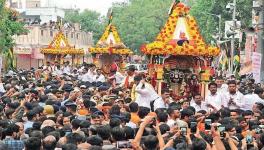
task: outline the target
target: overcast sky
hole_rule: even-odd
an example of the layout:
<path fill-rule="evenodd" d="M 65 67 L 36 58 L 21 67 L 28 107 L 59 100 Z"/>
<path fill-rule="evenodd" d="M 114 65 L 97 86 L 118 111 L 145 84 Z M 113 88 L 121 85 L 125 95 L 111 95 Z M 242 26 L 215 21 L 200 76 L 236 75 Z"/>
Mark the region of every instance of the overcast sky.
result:
<path fill-rule="evenodd" d="M 112 5 L 113 2 L 124 2 L 128 0 L 56 0 L 56 5 L 61 7 L 74 8 L 74 7 L 79 8 L 82 10 L 87 8 L 93 10 L 94 10 L 102 14 L 102 15 L 106 15 L 108 10 Z"/>

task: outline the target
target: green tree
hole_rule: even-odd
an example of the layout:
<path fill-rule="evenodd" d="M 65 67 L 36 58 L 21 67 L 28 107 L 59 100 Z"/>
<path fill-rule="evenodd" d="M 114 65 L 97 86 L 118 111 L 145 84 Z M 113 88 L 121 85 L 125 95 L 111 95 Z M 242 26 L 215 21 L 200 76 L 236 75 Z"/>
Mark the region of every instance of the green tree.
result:
<path fill-rule="evenodd" d="M 113 6 L 113 22 L 117 27 L 120 35 L 122 39 L 125 44 L 136 52 L 139 52 L 140 46 L 145 43 L 149 43 L 153 41 L 164 25 L 168 17 L 168 11 L 172 2 L 171 0 L 131 0 L 127 3 L 115 3 Z"/>
<path fill-rule="evenodd" d="M 65 19 L 67 21 L 74 23 L 80 23 L 81 26 L 84 31 L 91 32 L 93 33 L 93 38 L 94 42 L 97 42 L 102 34 L 104 30 L 105 22 L 105 18 L 99 15 L 101 14 L 96 12 L 97 11 L 92 11 L 87 9 L 82 12 L 74 11 L 70 11 L 66 12 Z"/>
<path fill-rule="evenodd" d="M 202 34 L 207 42 L 209 42 L 213 40 L 212 35 L 217 32 L 219 21 L 217 17 L 207 14 L 209 13 L 218 15 L 221 14 L 222 18 L 221 25 L 221 29 L 222 33 L 224 33 L 224 29 L 225 21 L 231 21 L 232 19 L 232 12 L 227 11 L 226 9 L 226 5 L 231 2 L 233 1 L 231 0 L 192 0 L 191 3 L 191 14 L 196 18 L 199 25 L 201 34 Z M 243 28 L 248 27 L 250 26 L 251 22 L 252 2 L 252 0 L 237 0 L 237 15 L 236 19 L 242 22 L 242 24 Z"/>
<path fill-rule="evenodd" d="M 26 32 L 26 31 L 23 26 L 23 23 L 17 21 L 18 19 L 18 12 L 15 11 L 11 9 L 5 7 L 5 0 L 0 0 L 0 53 L 4 55 L 5 56 L 6 64 L 6 69 L 14 69 L 14 62 L 12 49 L 15 43 L 14 42 L 13 36 L 16 35 Z"/>

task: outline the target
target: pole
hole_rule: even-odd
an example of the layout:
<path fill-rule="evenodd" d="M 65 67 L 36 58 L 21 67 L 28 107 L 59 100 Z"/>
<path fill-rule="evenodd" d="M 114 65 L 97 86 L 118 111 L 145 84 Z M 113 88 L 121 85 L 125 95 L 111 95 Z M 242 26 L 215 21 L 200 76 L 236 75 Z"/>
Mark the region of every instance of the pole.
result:
<path fill-rule="evenodd" d="M 232 74 L 234 70 L 233 65 L 234 54 L 235 46 L 235 35 L 232 35 L 231 44 L 231 52 L 230 67 L 230 74 Z M 235 27 L 236 23 L 236 0 L 233 0 L 233 4 L 234 6 L 232 19 L 233 23 L 233 27 Z"/>
<path fill-rule="evenodd" d="M 218 14 L 219 22 L 219 32 L 218 30 L 219 34 L 218 40 L 221 41 L 221 24 L 222 18 L 221 13 L 219 16 Z"/>

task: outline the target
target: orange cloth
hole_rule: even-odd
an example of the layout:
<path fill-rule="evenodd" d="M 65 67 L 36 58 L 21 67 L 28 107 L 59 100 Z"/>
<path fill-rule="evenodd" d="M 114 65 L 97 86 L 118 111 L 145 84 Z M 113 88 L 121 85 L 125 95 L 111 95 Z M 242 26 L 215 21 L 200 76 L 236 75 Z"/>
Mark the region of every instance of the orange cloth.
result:
<path fill-rule="evenodd" d="M 198 122 L 197 127 L 199 130 L 200 131 L 204 132 L 205 130 L 205 123 L 199 123 Z"/>
<path fill-rule="evenodd" d="M 137 113 L 131 113 L 131 122 L 135 123 L 136 125 L 140 125 L 139 124 L 141 120 L 139 116 L 138 117 Z"/>
<path fill-rule="evenodd" d="M 78 114 L 81 115 L 85 116 L 88 115 L 88 110 L 83 108 L 82 108 L 78 110 Z"/>

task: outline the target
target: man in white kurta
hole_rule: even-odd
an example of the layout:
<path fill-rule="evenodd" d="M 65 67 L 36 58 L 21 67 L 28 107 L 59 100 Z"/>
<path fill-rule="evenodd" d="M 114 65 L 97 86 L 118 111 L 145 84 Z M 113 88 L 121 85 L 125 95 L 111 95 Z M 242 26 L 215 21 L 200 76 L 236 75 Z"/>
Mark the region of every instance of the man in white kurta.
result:
<path fill-rule="evenodd" d="M 162 98 L 158 95 L 154 89 L 151 84 L 148 83 L 143 80 L 142 79 L 138 85 L 137 85 L 135 89 L 136 95 L 136 100 L 135 102 L 140 106 L 146 107 L 151 109 L 151 107 L 150 103 L 153 101 L 160 99 L 162 100 Z"/>
<path fill-rule="evenodd" d="M 228 92 L 223 93 L 223 105 L 224 107 L 228 107 L 230 109 L 240 109 L 244 108 L 245 102 L 245 100 L 243 94 L 238 91 L 237 92 L 237 88 L 236 81 L 232 80 L 228 82 Z"/>
<path fill-rule="evenodd" d="M 221 109 L 222 107 L 223 102 L 222 101 L 222 96 L 221 92 L 218 92 L 217 88 L 217 84 L 215 83 L 210 83 L 208 86 L 210 92 L 209 93 L 205 98 L 205 102 L 207 106 L 209 109 L 209 111 L 217 111 Z"/>

